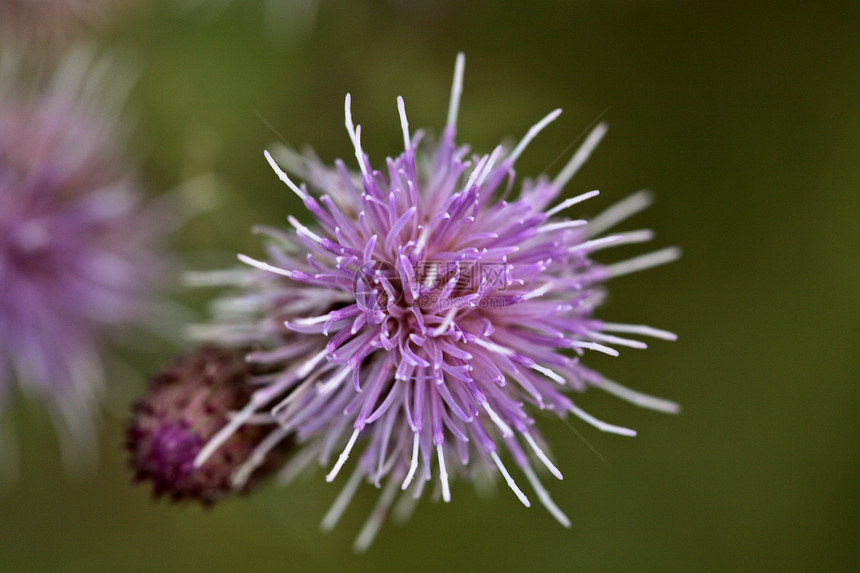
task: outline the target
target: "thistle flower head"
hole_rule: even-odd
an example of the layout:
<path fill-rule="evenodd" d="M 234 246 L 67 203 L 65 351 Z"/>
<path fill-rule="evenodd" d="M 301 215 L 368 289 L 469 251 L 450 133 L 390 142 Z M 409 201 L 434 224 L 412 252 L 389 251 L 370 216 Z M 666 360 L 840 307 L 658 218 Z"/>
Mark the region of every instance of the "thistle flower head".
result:
<path fill-rule="evenodd" d="M 122 154 L 123 140 L 118 135 L 114 94 L 103 83 L 108 76 L 107 59 L 93 62 L 89 53 L 76 49 L 38 89 L 22 88 L 25 79 L 16 71 L 0 69 L 0 398 L 15 384 L 47 403 L 63 428 L 61 433 L 67 453 L 91 446 L 93 411 L 102 383 L 99 352 L 108 335 L 124 327 L 142 322 L 165 264 L 153 245 L 166 229 L 157 211 L 143 207 L 142 195 Z"/>
<path fill-rule="evenodd" d="M 229 413 L 244 406 L 251 393 L 251 380 L 256 370 L 245 361 L 241 351 L 208 346 L 196 349 L 181 357 L 154 379 L 147 393 L 133 408 L 133 419 L 126 432 L 126 446 L 137 481 L 151 480 L 155 496 L 168 495 L 175 501 L 186 499 L 195 500 L 208 505 L 233 492 L 232 475 L 237 467 L 270 432 L 266 425 L 247 425 L 232 435 L 202 467 L 195 467 L 194 461 L 203 446 L 227 421 Z M 286 442 L 280 441 L 279 448 L 270 452 L 249 478 L 256 480 L 277 465 Z M 241 489 L 246 492 L 252 482 L 245 480 Z"/>
<path fill-rule="evenodd" d="M 217 302 L 215 321 L 194 331 L 197 336 L 232 344 L 260 344 L 268 349 L 247 354 L 249 362 L 290 361 L 271 382 L 254 391 L 248 403 L 206 445 L 196 459 L 202 464 L 251 418 L 266 413 L 279 424 L 275 436 L 294 436 L 303 451 L 284 468 L 288 476 L 317 460 L 327 469 L 326 481 L 334 481 L 342 471 L 352 474 L 322 524 L 332 528 L 362 480 L 383 488 L 379 503 L 356 541 L 357 550 L 367 547 L 401 489 L 405 514 L 429 484 L 446 503 L 452 496 L 452 476 L 472 478 L 479 474 L 500 475 L 524 506 L 532 501 L 503 459 L 510 458 L 529 483 L 538 499 L 564 526 L 570 523 L 539 481 L 537 465 L 561 479 L 532 417 L 537 410 L 574 415 L 604 431 L 633 436 L 635 431 L 598 420 L 578 407 L 569 395 L 596 386 L 642 406 L 676 412 L 676 404 L 627 390 L 580 363 L 585 350 L 617 355 L 616 346 L 644 348 L 644 343 L 617 335 L 625 332 L 674 340 L 674 334 L 644 326 L 604 322 L 596 317 L 606 279 L 673 260 L 679 253 L 674 247 L 611 265 L 597 264 L 591 255 L 607 247 L 650 240 L 650 230 L 604 235 L 606 229 L 650 203 L 648 192 L 637 193 L 591 221 L 567 218 L 570 207 L 598 194 L 594 191 L 560 200 L 562 190 L 603 136 L 607 128 L 599 123 L 555 179 L 527 180 L 515 191 L 514 163 L 537 133 L 560 114 L 558 109 L 544 118 L 509 152 L 500 145 L 487 155 L 471 155 L 454 141 L 465 60 L 458 58 L 447 123 L 435 146 L 409 130 L 403 99 L 397 98 L 405 152 L 375 169 L 362 146 L 362 128 L 353 124 L 349 95 L 346 100 L 346 128 L 354 147 L 357 173 L 338 161 L 333 169 L 288 153 L 282 159 L 308 183 L 297 185 L 266 152 L 265 157 L 281 180 L 299 197 L 313 221 L 305 223 L 290 215 L 291 230 L 259 229 L 268 239 L 265 261 L 239 255 L 251 270 L 195 277 L 199 283 L 233 283 L 235 293 Z M 249 457 L 245 467 L 253 467 L 274 438 Z"/>

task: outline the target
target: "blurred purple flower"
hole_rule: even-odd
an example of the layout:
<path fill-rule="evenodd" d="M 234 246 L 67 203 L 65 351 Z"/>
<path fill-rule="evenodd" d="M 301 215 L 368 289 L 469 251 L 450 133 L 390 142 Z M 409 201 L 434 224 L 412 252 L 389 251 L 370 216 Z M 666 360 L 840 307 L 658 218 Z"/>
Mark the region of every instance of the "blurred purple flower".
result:
<path fill-rule="evenodd" d="M 104 381 L 99 354 L 105 342 L 125 327 L 143 322 L 153 308 L 151 296 L 164 270 L 164 262 L 153 246 L 170 224 L 162 211 L 142 205 L 143 196 L 123 155 L 124 142 L 116 124 L 124 92 L 108 81 L 120 77 L 105 56 L 95 61 L 86 49 L 73 49 L 47 81 L 35 81 L 39 88 L 22 88 L 29 80 L 21 70 L 8 67 L 0 70 L 0 410 L 14 385 L 47 403 L 58 424 L 68 462 L 79 461 L 79 455 L 92 453 L 94 410 Z"/>
<path fill-rule="evenodd" d="M 309 226 L 289 216 L 294 232 L 262 227 L 259 231 L 269 238 L 266 262 L 239 255 L 252 269 L 196 275 L 193 283 L 236 286 L 235 294 L 215 303 L 216 320 L 193 331 L 196 337 L 221 344 L 262 347 L 245 357 L 252 364 L 288 361 L 202 449 L 195 462 L 202 465 L 247 423 L 267 414 L 279 424 L 236 471 L 234 480 L 238 487 L 281 439 L 293 437 L 300 448 L 283 470 L 287 479 L 317 461 L 328 468 L 327 481 L 335 481 L 351 454 L 358 452 L 344 489 L 323 521 L 324 530 L 333 527 L 363 480 L 383 489 L 377 505 L 355 543 L 359 551 L 371 543 L 400 490 L 411 490 L 396 513 L 406 516 L 429 483 L 445 502 L 451 498 L 450 476 L 472 478 L 500 475 L 524 506 L 531 503 L 502 459 L 510 456 L 547 510 L 566 527 L 570 523 L 540 482 L 535 466 L 540 464 L 561 480 L 531 415 L 543 409 L 563 417 L 570 413 L 604 431 L 631 436 L 636 432 L 598 420 L 578 407 L 567 394 L 595 386 L 639 405 L 667 412 L 677 412 L 677 404 L 629 390 L 583 365 L 579 359 L 586 349 L 617 356 L 614 346 L 644 348 L 646 344 L 620 335 L 631 334 L 674 340 L 675 334 L 645 326 L 605 322 L 593 316 L 603 300 L 605 280 L 677 259 L 678 248 L 667 248 L 608 266 L 595 262 L 590 256 L 603 248 L 650 240 L 650 230 L 604 235 L 606 229 L 650 204 L 648 192 L 638 192 L 590 221 L 568 219 L 563 213 L 574 205 L 598 194 L 596 190 L 557 202 L 562 190 L 605 134 L 606 126 L 599 123 L 555 179 L 526 180 L 513 198 L 514 164 L 529 142 L 561 112 L 555 110 L 535 125 L 511 152 L 499 146 L 489 154 L 466 160 L 468 149 L 454 142 L 465 60 L 458 56 L 446 126 L 437 145 L 427 145 L 421 133 L 409 132 L 403 99 L 398 99 L 405 151 L 377 172 L 361 147 L 362 129 L 352 123 L 349 95 L 346 100 L 346 125 L 360 170 L 354 174 L 339 160 L 333 169 L 287 152 L 284 163 L 306 178 L 310 188 L 296 185 L 266 151 L 267 161 L 315 219 Z"/>

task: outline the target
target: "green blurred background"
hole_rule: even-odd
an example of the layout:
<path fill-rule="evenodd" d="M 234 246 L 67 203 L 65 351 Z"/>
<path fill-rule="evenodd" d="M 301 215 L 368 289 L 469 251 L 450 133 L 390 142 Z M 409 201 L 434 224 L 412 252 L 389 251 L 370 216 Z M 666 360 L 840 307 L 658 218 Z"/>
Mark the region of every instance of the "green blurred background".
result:
<path fill-rule="evenodd" d="M 17 485 L 0 492 L 0 571 L 108 571 L 852 571 L 860 564 L 860 450 L 858 438 L 860 393 L 860 2 L 551 1 L 547 2 L 320 0 L 315 25 L 287 38 L 267 35 L 262 3 L 243 0 L 216 14 L 203 9 L 182 16 L 170 3 L 149 3 L 97 42 L 131 55 L 142 71 L 129 106 L 138 117 L 133 139 L 154 197 L 200 175 L 215 174 L 218 205 L 187 224 L 174 243 L 186 266 L 199 269 L 231 263 L 235 252 L 261 253 L 248 228 L 258 222 L 281 225 L 298 206 L 266 165 L 261 150 L 280 135 L 297 148 L 310 143 L 325 161 L 353 156 L 343 124 L 343 95 L 352 92 L 353 112 L 373 161 L 398 153 L 402 142 L 394 98 L 404 96 L 411 126 L 438 132 L 444 121 L 454 58 L 461 49 L 468 56 L 458 139 L 486 152 L 505 136 L 519 137 L 549 110 L 561 106 L 565 113 L 534 142 L 518 164 L 519 176 L 558 172 L 557 158 L 601 113 L 611 126 L 608 137 L 566 191 L 602 190 L 582 213 L 591 215 L 642 186 L 656 190 L 657 203 L 628 226 L 655 228 L 658 246 L 681 245 L 681 262 L 614 281 L 602 318 L 668 328 L 680 334 L 678 343 L 655 341 L 647 351 L 626 350 L 619 359 L 588 355 L 589 363 L 628 386 L 679 401 L 685 407 L 678 417 L 643 411 L 594 390 L 581 398 L 581 405 L 604 419 L 639 429 L 636 439 L 605 435 L 578 421 L 540 420 L 566 479 L 546 484 L 574 524 L 564 530 L 539 506 L 526 511 L 503 485 L 489 499 L 476 495 L 469 483 L 454 482 L 452 504 L 423 502 L 409 524 L 385 526 L 368 554 L 355 556 L 349 548 L 378 493 L 363 487 L 334 533 L 321 534 L 318 523 L 339 489 L 315 474 L 286 489 L 270 487 L 207 511 L 152 502 L 146 487 L 132 487 L 120 446 L 126 406 L 143 382 L 117 368 L 102 427 L 101 458 L 94 475 L 71 479 L 63 470 L 53 429 L 40 406 L 19 401 L 14 414 L 22 462 Z M 166 344 L 123 353 L 125 361 L 149 376 L 176 350 Z M 201 309 L 203 296 L 179 294 L 191 308 Z"/>

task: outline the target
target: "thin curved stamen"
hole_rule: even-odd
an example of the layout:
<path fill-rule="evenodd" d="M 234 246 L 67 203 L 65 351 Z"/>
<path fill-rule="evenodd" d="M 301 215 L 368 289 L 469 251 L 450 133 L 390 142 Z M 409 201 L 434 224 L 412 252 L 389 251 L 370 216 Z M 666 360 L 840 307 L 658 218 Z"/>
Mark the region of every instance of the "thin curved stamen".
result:
<path fill-rule="evenodd" d="M 449 107 L 446 125 L 453 127 L 456 126 L 459 107 L 463 89 L 463 82 L 465 63 L 465 54 L 461 52 L 457 54 L 455 65 L 455 69 L 450 98 Z"/>
<path fill-rule="evenodd" d="M 351 450 L 355 443 L 359 433 L 359 429 L 353 430 L 353 432 L 346 446 L 340 455 L 335 465 L 326 477 L 326 482 L 331 482 L 335 479 L 343 465 L 344 465 L 348 458 Z"/>
<path fill-rule="evenodd" d="M 517 485 L 500 459 L 497 453 L 493 451 L 490 455 L 493 461 L 503 476 L 507 484 L 521 502 L 525 507 L 530 507 L 530 503 L 528 499 Z"/>
<path fill-rule="evenodd" d="M 608 124 L 601 122 L 591 131 L 582 144 L 562 170 L 553 181 L 554 185 L 559 188 L 563 188 L 570 180 L 587 160 L 605 135 L 608 129 Z"/>
<path fill-rule="evenodd" d="M 529 144 L 546 126 L 557 118 L 562 112 L 562 111 L 559 107 L 551 112 L 530 128 L 524 137 L 514 149 L 508 157 L 511 162 L 515 162 Z"/>

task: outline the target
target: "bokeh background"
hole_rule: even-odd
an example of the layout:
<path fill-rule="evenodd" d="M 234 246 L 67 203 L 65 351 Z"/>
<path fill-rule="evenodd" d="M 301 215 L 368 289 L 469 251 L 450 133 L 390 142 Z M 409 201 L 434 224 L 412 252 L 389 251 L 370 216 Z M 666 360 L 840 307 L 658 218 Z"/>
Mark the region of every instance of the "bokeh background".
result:
<path fill-rule="evenodd" d="M 468 483 L 455 482 L 452 504 L 424 502 L 406 526 L 386 525 L 367 555 L 355 556 L 349 547 L 378 495 L 369 486 L 361 490 L 335 531 L 322 535 L 317 525 L 338 490 L 318 473 L 285 489 L 270 486 L 245 499 L 229 500 L 210 511 L 153 502 L 146 487 L 132 487 L 121 444 L 127 404 L 177 349 L 161 341 L 122 351 L 125 367 L 116 367 L 101 429 L 100 462 L 91 476 L 69 477 L 62 465 L 53 428 L 41 407 L 19 398 L 6 424 L 15 426 L 21 458 L 18 481 L 0 491 L 0 571 L 101 571 L 851 571 L 860 564 L 860 389 L 860 6 L 857 2 L 493 1 L 322 0 L 300 19 L 288 9 L 280 16 L 253 0 L 182 12 L 174 3 L 139 0 L 136 10 L 89 39 L 105 50 L 116 50 L 140 71 L 129 105 L 136 118 L 132 140 L 153 197 L 195 180 L 192 196 L 212 206 L 184 226 L 172 244 L 187 268 L 204 269 L 232 263 L 235 251 L 262 252 L 248 229 L 257 222 L 281 225 L 298 206 L 265 164 L 261 150 L 278 138 L 298 148 L 307 143 L 326 161 L 353 156 L 343 125 L 343 95 L 352 92 L 354 117 L 364 126 L 363 145 L 375 161 L 399 152 L 402 142 L 394 98 L 404 96 L 411 124 L 438 132 L 444 121 L 455 53 L 467 54 L 465 91 L 460 114 L 460 139 L 485 152 L 505 136 L 519 137 L 544 114 L 560 105 L 565 113 L 533 143 L 517 165 L 520 176 L 558 171 L 558 156 L 600 115 L 611 125 L 608 137 L 567 189 L 571 195 L 598 187 L 603 194 L 582 208 L 590 215 L 642 186 L 656 190 L 657 203 L 629 225 L 656 229 L 658 246 L 681 245 L 685 256 L 673 265 L 617 279 L 603 318 L 645 323 L 679 332 L 677 343 L 655 341 L 647 351 L 626 350 L 619 359 L 589 355 L 590 363 L 630 387 L 677 400 L 685 407 L 678 417 L 644 411 L 592 390 L 580 404 L 600 417 L 640 430 L 635 440 L 603 434 L 578 421 L 541 420 L 565 480 L 548 484 L 555 500 L 573 519 L 570 531 L 561 527 L 539 506 L 526 511 L 503 485 L 490 497 L 478 496 Z M 199 314 L 208 294 L 177 290 L 177 299 Z"/>

